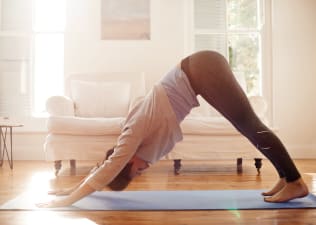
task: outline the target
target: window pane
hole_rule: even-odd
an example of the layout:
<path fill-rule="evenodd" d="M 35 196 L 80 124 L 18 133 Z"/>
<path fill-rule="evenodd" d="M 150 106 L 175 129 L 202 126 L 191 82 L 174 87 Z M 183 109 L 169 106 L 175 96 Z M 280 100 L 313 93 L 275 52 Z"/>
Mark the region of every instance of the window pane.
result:
<path fill-rule="evenodd" d="M 195 51 L 206 50 L 211 50 L 219 52 L 225 56 L 227 55 L 227 46 L 226 35 L 224 34 L 198 34 L 200 35 L 195 35 Z"/>
<path fill-rule="evenodd" d="M 258 7 L 257 0 L 227 0 L 228 25 L 228 29 L 232 30 L 233 29 L 255 29 L 257 28 L 258 20 Z"/>
<path fill-rule="evenodd" d="M 34 107 L 35 113 L 43 113 L 45 109 L 45 103 L 47 98 L 53 95 L 59 95 L 63 94 L 63 87 L 64 81 L 63 77 L 64 73 L 64 34 L 37 34 L 35 37 L 35 53 L 34 76 Z"/>
<path fill-rule="evenodd" d="M 30 55 L 30 39 L 25 36 L 15 37 L 17 36 L 0 36 L 0 116 L 21 117 L 29 115 L 30 111 L 30 98 L 29 85 L 30 77 L 29 79 L 30 63 L 29 57 Z"/>
<path fill-rule="evenodd" d="M 30 114 L 30 96 L 27 84 L 27 80 L 28 62 L 24 61 L 11 61 L 4 64 L 3 66 L 1 62 L 0 63 L 0 116 L 6 116 L 11 118 L 14 117 L 23 117 Z"/>
<path fill-rule="evenodd" d="M 223 31 L 226 30 L 226 5 L 224 0 L 195 0 L 194 3 L 194 25 L 196 29 L 202 29 L 219 30 Z"/>
<path fill-rule="evenodd" d="M 34 0 L 34 22 L 33 29 L 38 32 L 41 31 L 64 31 L 65 27 L 66 9 L 66 0 Z"/>
<path fill-rule="evenodd" d="M 259 42 L 259 36 L 256 32 L 251 34 L 232 34 L 228 36 L 229 42 L 229 61 L 232 68 L 235 74 L 240 76 L 244 76 L 246 83 L 246 87 L 248 95 L 257 95 L 261 93 L 261 84 L 260 86 L 261 80 L 260 72 L 261 64 Z"/>

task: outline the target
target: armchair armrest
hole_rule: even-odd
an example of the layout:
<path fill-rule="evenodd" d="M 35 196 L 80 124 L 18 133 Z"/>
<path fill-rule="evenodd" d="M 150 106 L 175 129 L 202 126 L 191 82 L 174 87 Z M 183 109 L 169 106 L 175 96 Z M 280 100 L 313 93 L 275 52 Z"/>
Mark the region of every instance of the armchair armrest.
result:
<path fill-rule="evenodd" d="M 51 116 L 74 116 L 74 103 L 69 97 L 63 96 L 52 96 L 48 98 L 46 102 L 46 110 L 50 115 Z"/>

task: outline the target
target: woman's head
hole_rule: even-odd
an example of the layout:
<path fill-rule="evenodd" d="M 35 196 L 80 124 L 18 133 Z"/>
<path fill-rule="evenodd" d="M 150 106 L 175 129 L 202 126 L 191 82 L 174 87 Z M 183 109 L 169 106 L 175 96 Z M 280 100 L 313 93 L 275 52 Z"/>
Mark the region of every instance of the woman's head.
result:
<path fill-rule="evenodd" d="M 133 178 L 141 174 L 143 170 L 144 170 L 149 167 L 149 164 L 143 160 L 139 159 L 136 155 L 125 166 L 120 172 L 108 185 L 109 188 L 114 191 L 120 191 L 125 189 L 129 184 Z M 115 149 L 111 149 L 107 151 L 106 158 L 107 159 L 113 154 L 114 150 Z"/>

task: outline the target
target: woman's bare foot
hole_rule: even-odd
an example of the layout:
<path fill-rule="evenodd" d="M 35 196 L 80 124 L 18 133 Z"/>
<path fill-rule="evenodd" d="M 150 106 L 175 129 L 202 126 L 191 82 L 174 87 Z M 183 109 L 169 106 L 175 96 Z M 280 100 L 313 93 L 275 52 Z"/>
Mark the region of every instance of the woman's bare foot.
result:
<path fill-rule="evenodd" d="M 282 190 L 285 185 L 286 185 L 286 181 L 285 178 L 280 178 L 273 188 L 269 191 L 267 192 L 263 192 L 262 195 L 265 196 L 271 196 L 275 194 L 281 190 Z"/>
<path fill-rule="evenodd" d="M 286 183 L 282 190 L 281 190 L 275 194 L 269 197 L 265 197 L 264 200 L 267 202 L 271 202 L 275 203 L 286 202 L 296 198 L 301 198 L 307 196 L 309 192 L 307 186 L 301 178 L 299 178 L 299 179 L 293 182 Z"/>

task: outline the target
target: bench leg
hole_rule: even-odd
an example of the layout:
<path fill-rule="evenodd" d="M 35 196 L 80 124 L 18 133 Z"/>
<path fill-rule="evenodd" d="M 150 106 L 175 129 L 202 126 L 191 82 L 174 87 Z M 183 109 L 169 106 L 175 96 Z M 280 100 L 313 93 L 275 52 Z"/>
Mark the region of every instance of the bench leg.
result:
<path fill-rule="evenodd" d="M 58 176 L 58 174 L 62 166 L 62 161 L 61 160 L 57 160 L 55 161 L 54 161 L 55 175 L 56 176 Z"/>
<path fill-rule="evenodd" d="M 255 160 L 255 166 L 257 170 L 258 174 L 259 176 L 261 171 L 260 170 L 262 166 L 262 158 L 257 158 L 253 159 Z"/>
<path fill-rule="evenodd" d="M 72 159 L 70 161 L 70 171 L 71 175 L 75 175 L 76 173 L 76 160 Z"/>
<path fill-rule="evenodd" d="M 76 168 L 76 160 L 72 159 L 71 161 L 70 159 L 70 166 L 71 170 L 75 170 Z"/>
<path fill-rule="evenodd" d="M 242 165 L 242 161 L 243 163 L 242 158 L 237 158 L 237 173 L 242 173 L 243 170 Z"/>
<path fill-rule="evenodd" d="M 181 159 L 177 159 L 175 160 L 174 161 L 174 174 L 176 175 L 180 174 L 181 164 Z"/>

